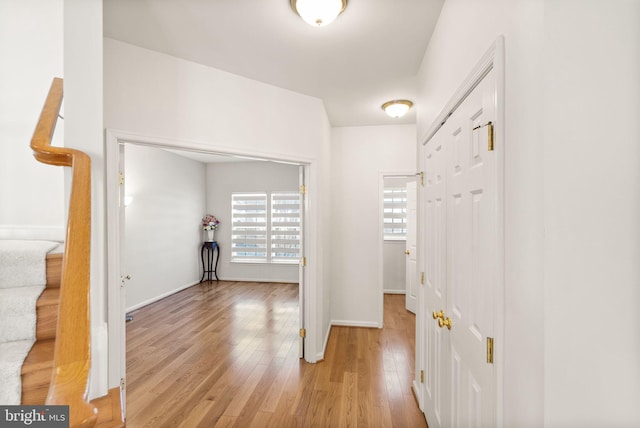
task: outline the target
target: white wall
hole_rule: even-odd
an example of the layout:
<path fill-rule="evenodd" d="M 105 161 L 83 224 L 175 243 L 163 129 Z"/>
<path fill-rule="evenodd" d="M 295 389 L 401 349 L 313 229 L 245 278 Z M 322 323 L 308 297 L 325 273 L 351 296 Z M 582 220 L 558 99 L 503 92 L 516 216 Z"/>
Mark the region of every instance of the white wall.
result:
<path fill-rule="evenodd" d="M 0 238 L 31 238 L 64 240 L 64 195 L 63 168 L 42 164 L 35 160 L 29 147 L 30 141 L 51 83 L 54 77 L 63 77 L 63 0 L 0 0 L 0 94 L 0 143 L 5 151 L 0 158 Z M 63 146 L 64 122 L 59 119 L 52 145 Z"/>
<path fill-rule="evenodd" d="M 65 125 L 64 146 L 84 151 L 91 157 L 92 167 L 92 208 L 91 217 L 92 225 L 91 248 L 91 317 L 92 325 L 90 398 L 104 395 L 107 391 L 108 359 L 108 337 L 106 329 L 106 291 L 105 208 L 103 100 L 102 0 L 64 0 L 64 57 Z M 112 285 L 119 288 L 119 281 Z M 67 179 L 71 171 L 66 170 Z"/>
<path fill-rule="evenodd" d="M 638 124 L 639 27 L 640 3 L 629 1 L 486 0 L 482 1 L 452 0 L 446 1 L 419 74 L 420 86 L 418 128 L 421 136 L 473 66 L 499 34 L 505 35 L 506 52 L 505 267 L 504 426 L 635 426 L 639 424 L 640 380 L 640 319 L 637 305 L 639 298 L 640 269 L 635 261 L 640 257 L 638 170 L 640 132 Z M 611 317 L 598 315 L 610 311 Z"/>
<path fill-rule="evenodd" d="M 447 0 L 444 4 L 434 33 L 425 55 L 419 75 L 418 134 L 421 137 L 478 61 L 500 34 L 505 35 L 506 55 L 506 77 L 505 220 L 505 344 L 496 343 L 496 352 L 504 351 L 504 426 L 543 427 L 544 415 L 543 265 L 542 260 L 543 237 L 542 158 L 543 125 L 539 121 L 543 110 L 542 97 L 542 44 L 544 4 L 542 0 Z"/>
<path fill-rule="evenodd" d="M 640 1 L 563 0 L 545 2 L 545 30 L 544 115 L 544 210 L 545 232 L 544 262 L 545 332 L 544 354 L 545 372 L 545 426 L 640 426 L 640 208 Z"/>
<path fill-rule="evenodd" d="M 332 133 L 332 217 L 331 225 L 332 243 L 331 251 L 332 275 L 331 317 L 335 323 L 370 326 L 379 326 L 382 316 L 378 302 L 382 294 L 378 279 L 378 263 L 380 239 L 380 174 L 416 171 L 415 125 L 399 125 L 394 126 L 376 126 L 333 128 Z"/>
<path fill-rule="evenodd" d="M 385 240 L 383 244 L 383 285 L 385 293 L 401 294 L 405 294 L 406 290 L 406 256 L 404 252 L 406 248 L 406 240 Z"/>
<path fill-rule="evenodd" d="M 174 140 L 178 144 L 185 141 L 233 153 L 258 155 L 269 158 L 305 160 L 312 164 L 309 182 L 311 222 L 315 223 L 311 241 L 316 244 L 310 249 L 308 271 L 315 288 L 308 301 L 314 306 L 316 316 L 310 320 L 308 332 L 308 347 L 313 361 L 320 354 L 329 323 L 326 317 L 326 305 L 329 291 L 324 287 L 328 277 L 329 264 L 326 258 L 326 245 L 329 241 L 329 224 L 321 221 L 329 215 L 329 177 L 328 173 L 330 128 L 321 100 L 282 89 L 211 68 L 109 39 L 104 39 L 105 113 L 105 127 L 145 136 Z"/>
<path fill-rule="evenodd" d="M 199 282 L 202 273 L 200 251 L 202 240 L 201 220 L 205 210 L 206 186 L 206 164 L 155 148 L 128 144 L 125 147 L 125 194 L 133 199 L 125 208 L 125 231 L 123 272 L 133 277 L 126 284 L 126 305 L 129 310 L 143 306 Z"/>
<path fill-rule="evenodd" d="M 317 208 L 310 203 L 307 207 L 307 211 L 312 215 L 319 211 L 317 222 L 325 226 L 319 230 L 311 230 L 308 238 L 319 243 L 319 258 L 323 261 L 324 267 L 320 281 L 323 285 L 322 290 L 322 295 L 317 298 L 319 302 L 318 313 L 319 318 L 316 322 L 320 325 L 320 330 L 324 333 L 324 337 L 318 337 L 317 360 L 324 359 L 324 351 L 328 341 L 331 324 L 331 305 L 332 287 L 329 283 L 333 269 L 331 257 L 334 242 L 330 230 L 333 209 L 331 180 L 331 176 L 333 168 L 331 139 L 332 137 L 330 124 L 326 114 L 323 118 L 322 132 L 320 136 L 322 141 L 321 150 L 321 157 L 324 161 L 321 164 L 317 174 L 325 180 L 327 184 L 318 189 L 309 188 L 308 191 L 320 191 L 322 197 L 316 202 Z M 309 177 L 305 177 L 308 183 Z"/>
<path fill-rule="evenodd" d="M 231 255 L 231 194 L 238 192 L 250 192 L 297 191 L 299 184 L 299 167 L 295 165 L 281 164 L 270 162 L 235 162 L 231 163 L 209 163 L 206 168 L 207 174 L 207 212 L 216 216 L 221 222 L 216 233 L 216 238 L 221 250 L 218 271 L 218 276 L 222 279 L 230 280 L 251 281 L 298 282 L 299 272 L 298 264 L 291 265 L 264 263 L 235 263 L 230 261 Z"/>

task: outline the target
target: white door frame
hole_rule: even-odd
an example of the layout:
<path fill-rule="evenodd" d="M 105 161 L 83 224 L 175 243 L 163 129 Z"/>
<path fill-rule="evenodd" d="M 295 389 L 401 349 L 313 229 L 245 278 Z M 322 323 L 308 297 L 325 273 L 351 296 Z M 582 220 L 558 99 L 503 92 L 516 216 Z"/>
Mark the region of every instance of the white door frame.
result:
<path fill-rule="evenodd" d="M 304 167 L 307 189 L 318 189 L 318 160 L 304 157 L 238 149 L 206 143 L 171 139 L 159 137 L 144 136 L 120 130 L 106 129 L 105 140 L 105 155 L 107 210 L 107 291 L 108 310 L 107 314 L 109 346 L 108 381 L 109 389 L 120 385 L 126 374 L 126 368 L 124 362 L 126 358 L 126 347 L 124 343 L 125 320 L 122 315 L 125 309 L 121 307 L 120 274 L 121 276 L 119 234 L 120 228 L 119 211 L 119 186 L 120 144 L 129 143 L 167 149 L 173 149 L 238 156 L 239 157 L 256 158 L 296 164 Z M 307 206 L 304 219 L 306 238 L 303 242 L 303 253 L 307 258 L 304 295 L 303 322 L 306 327 L 305 358 L 306 362 L 315 363 L 318 358 L 315 338 L 319 336 L 317 317 L 318 306 L 310 296 L 318 296 L 317 272 L 316 229 L 318 214 L 318 206 L 315 202 L 317 192 L 308 192 L 306 196 Z"/>
<path fill-rule="evenodd" d="M 504 355 L 504 295 L 505 291 L 504 276 L 505 263 L 504 219 L 505 194 L 504 190 L 505 142 L 505 47 L 504 36 L 500 35 L 476 65 L 419 141 L 418 151 L 420 169 L 424 171 L 423 155 L 425 146 L 442 126 L 448 118 L 473 90 L 489 71 L 493 70 L 496 74 L 496 122 L 494 126 L 494 136 L 497 167 L 497 256 L 498 263 L 497 274 L 497 282 L 495 286 L 494 341 L 494 363 L 496 371 L 496 427 L 503 427 L 503 387 Z M 420 287 L 417 318 L 417 335 L 422 338 L 422 330 L 423 320 L 430 315 L 424 313 L 424 290 Z M 417 366 L 413 387 L 418 397 L 420 408 L 424 409 L 424 398 L 421 392 L 419 371 Z M 416 364 L 424 359 L 425 345 L 421 339 L 416 344 Z M 424 254 L 426 239 L 423 233 L 425 227 L 418 227 L 419 253 Z M 422 222 L 424 210 L 424 202 L 422 192 L 418 192 L 418 217 Z M 418 270 L 425 272 L 424 258 L 420 256 Z"/>
<path fill-rule="evenodd" d="M 383 328 L 384 324 L 384 272 L 383 268 L 384 260 L 384 204 L 384 179 L 387 177 L 391 178 L 396 177 L 416 177 L 415 171 L 408 171 L 400 172 L 396 171 L 394 172 L 379 172 L 379 188 L 378 192 L 379 196 L 379 204 L 378 235 L 378 270 L 377 274 L 378 278 L 378 319 L 377 323 L 379 328 Z"/>

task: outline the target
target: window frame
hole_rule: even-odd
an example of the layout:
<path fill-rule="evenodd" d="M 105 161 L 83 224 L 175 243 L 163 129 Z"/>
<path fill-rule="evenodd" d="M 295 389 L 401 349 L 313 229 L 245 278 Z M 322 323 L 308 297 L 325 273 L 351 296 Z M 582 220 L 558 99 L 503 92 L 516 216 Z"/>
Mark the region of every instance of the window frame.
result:
<path fill-rule="evenodd" d="M 299 264 L 302 253 L 301 242 L 302 227 L 301 210 L 302 198 L 299 191 L 295 190 L 271 191 L 231 192 L 231 241 L 230 262 L 235 263 L 278 264 Z M 264 225 L 264 246 L 258 247 L 264 255 L 238 255 L 236 243 L 238 232 L 236 224 L 236 199 L 245 196 L 256 196 L 263 197 L 265 202 L 265 222 L 258 222 Z M 297 202 L 297 207 L 290 207 L 298 212 L 284 214 L 295 214 L 289 218 L 295 217 L 298 221 L 288 222 L 282 222 L 274 221 L 274 217 L 283 218 L 280 216 L 276 217 L 276 211 L 274 207 L 274 200 L 279 198 L 296 196 Z M 297 228 L 289 236 L 297 234 L 297 239 L 275 239 L 277 227 Z M 274 255 L 274 244 L 293 245 L 298 247 L 283 248 L 282 253 L 296 254 L 290 257 Z M 297 223 L 297 227 L 291 223 Z M 286 251 L 296 249 L 298 251 Z"/>
<path fill-rule="evenodd" d="M 389 185 L 383 187 L 383 208 L 382 217 L 383 239 L 386 241 L 406 241 L 407 204 L 407 192 L 406 185 L 403 187 Z M 387 194 L 399 194 L 404 195 L 399 198 L 395 197 L 388 198 Z M 389 225 L 400 224 L 402 227 L 386 227 Z M 395 222 L 396 219 L 400 219 L 400 222 Z M 398 210 L 401 212 L 392 212 Z M 391 232 L 387 231 L 391 228 Z M 401 231 L 396 231 L 398 229 Z"/>
<path fill-rule="evenodd" d="M 268 247 L 268 227 L 269 223 L 268 212 L 268 198 L 266 192 L 232 192 L 231 197 L 231 261 L 236 262 L 254 262 L 262 263 L 267 261 Z M 256 200 L 264 199 L 264 215 L 254 217 L 265 221 L 241 222 L 237 219 L 253 217 L 245 217 L 251 213 L 245 213 L 237 212 L 236 207 L 244 204 L 238 203 L 244 198 L 256 198 Z M 251 255 L 238 255 L 236 249 L 238 244 L 247 244 L 251 245 L 253 240 L 260 241 L 255 243 L 264 255 L 265 256 Z M 256 232 L 261 232 L 252 235 L 246 232 L 250 232 L 252 227 L 256 227 Z M 262 204 L 246 204 L 253 206 L 258 207 Z M 247 223 L 240 226 L 235 225 L 238 223 Z M 259 238 L 260 234 L 264 236 L 264 239 Z M 251 201 L 252 199 L 243 199 L 247 201 Z M 251 223 L 256 223 L 256 225 L 252 226 Z M 245 251 L 246 254 L 252 251 Z M 254 251 L 255 254 L 260 251 Z M 244 239 L 240 238 L 242 235 Z"/>

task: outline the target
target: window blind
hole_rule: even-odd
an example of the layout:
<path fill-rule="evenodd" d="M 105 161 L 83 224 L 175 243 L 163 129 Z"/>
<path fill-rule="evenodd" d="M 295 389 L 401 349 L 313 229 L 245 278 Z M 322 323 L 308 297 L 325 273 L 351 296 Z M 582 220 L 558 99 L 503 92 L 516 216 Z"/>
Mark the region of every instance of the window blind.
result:
<path fill-rule="evenodd" d="M 300 255 L 300 194 L 297 192 L 273 192 L 271 195 L 271 235 L 270 239 L 271 255 L 271 261 L 293 261 L 298 262 Z"/>
<path fill-rule="evenodd" d="M 384 189 L 383 226 L 385 239 L 406 239 L 406 225 L 407 203 L 407 192 L 406 188 L 394 187 L 387 187 Z"/>
<path fill-rule="evenodd" d="M 266 193 L 232 193 L 232 259 L 237 260 L 248 260 L 267 261 L 267 197 Z"/>

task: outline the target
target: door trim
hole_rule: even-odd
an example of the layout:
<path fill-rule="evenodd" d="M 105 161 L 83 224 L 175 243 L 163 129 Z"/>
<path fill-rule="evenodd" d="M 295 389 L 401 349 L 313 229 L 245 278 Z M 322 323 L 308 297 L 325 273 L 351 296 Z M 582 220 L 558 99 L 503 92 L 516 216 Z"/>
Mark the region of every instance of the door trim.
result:
<path fill-rule="evenodd" d="M 496 122 L 494 126 L 497 179 L 497 256 L 498 264 L 494 300 L 495 304 L 494 325 L 494 358 L 495 372 L 496 426 L 500 428 L 504 425 L 503 415 L 504 411 L 503 405 L 504 397 L 503 385 L 504 367 L 504 329 L 505 257 L 504 220 L 505 194 L 504 190 L 505 148 L 505 45 L 504 35 L 500 35 L 481 58 L 418 142 L 419 164 L 420 170 L 424 170 L 423 157 L 425 146 L 444 124 L 448 118 L 492 69 L 495 73 L 496 85 Z M 419 371 L 416 366 L 416 377 L 413 383 L 413 388 L 418 398 L 420 408 L 424 409 L 422 391 L 419 375 Z M 424 294 L 421 287 L 416 318 L 419 327 L 427 315 L 423 313 Z M 416 362 L 422 361 L 425 350 L 423 341 L 416 341 Z M 418 227 L 419 252 L 423 252 L 426 244 L 423 227 Z M 418 192 L 419 225 L 423 220 L 424 204 L 422 192 Z M 418 265 L 419 271 L 425 271 L 424 260 L 421 256 Z M 423 332 L 422 329 L 417 333 L 420 338 Z"/>
<path fill-rule="evenodd" d="M 377 328 L 383 328 L 384 324 L 384 273 L 383 269 L 384 259 L 384 228 L 383 224 L 384 216 L 384 181 L 385 177 L 415 177 L 416 175 L 415 171 L 391 172 L 379 171 L 378 188 L 378 241 L 377 249 L 378 255 L 378 267 L 377 271 L 378 283 L 378 300 L 377 305 L 378 313 Z"/>
<path fill-rule="evenodd" d="M 317 271 L 317 262 L 318 256 L 315 245 L 310 245 L 318 240 L 316 230 L 319 217 L 318 206 L 315 202 L 318 186 L 318 161 L 315 159 L 282 154 L 244 150 L 211 144 L 140 135 L 120 130 L 105 129 L 105 154 L 107 229 L 107 282 L 106 299 L 108 303 L 107 321 L 108 325 L 109 356 L 108 367 L 108 388 L 120 386 L 120 379 L 125 376 L 125 368 L 121 365 L 126 349 L 122 349 L 125 320 L 120 315 L 120 285 L 119 238 L 120 222 L 118 217 L 119 173 L 119 145 L 125 143 L 130 143 L 158 148 L 177 149 L 232 155 L 251 158 L 257 158 L 301 165 L 305 168 L 305 175 L 308 188 L 313 190 L 306 195 L 308 209 L 304 212 L 307 236 L 303 243 L 303 251 L 307 258 L 305 281 L 305 296 L 303 312 L 303 322 L 307 330 L 305 345 L 305 360 L 313 364 L 318 358 L 316 343 L 319 336 L 318 320 L 318 311 L 322 309 L 310 296 L 318 296 Z"/>

